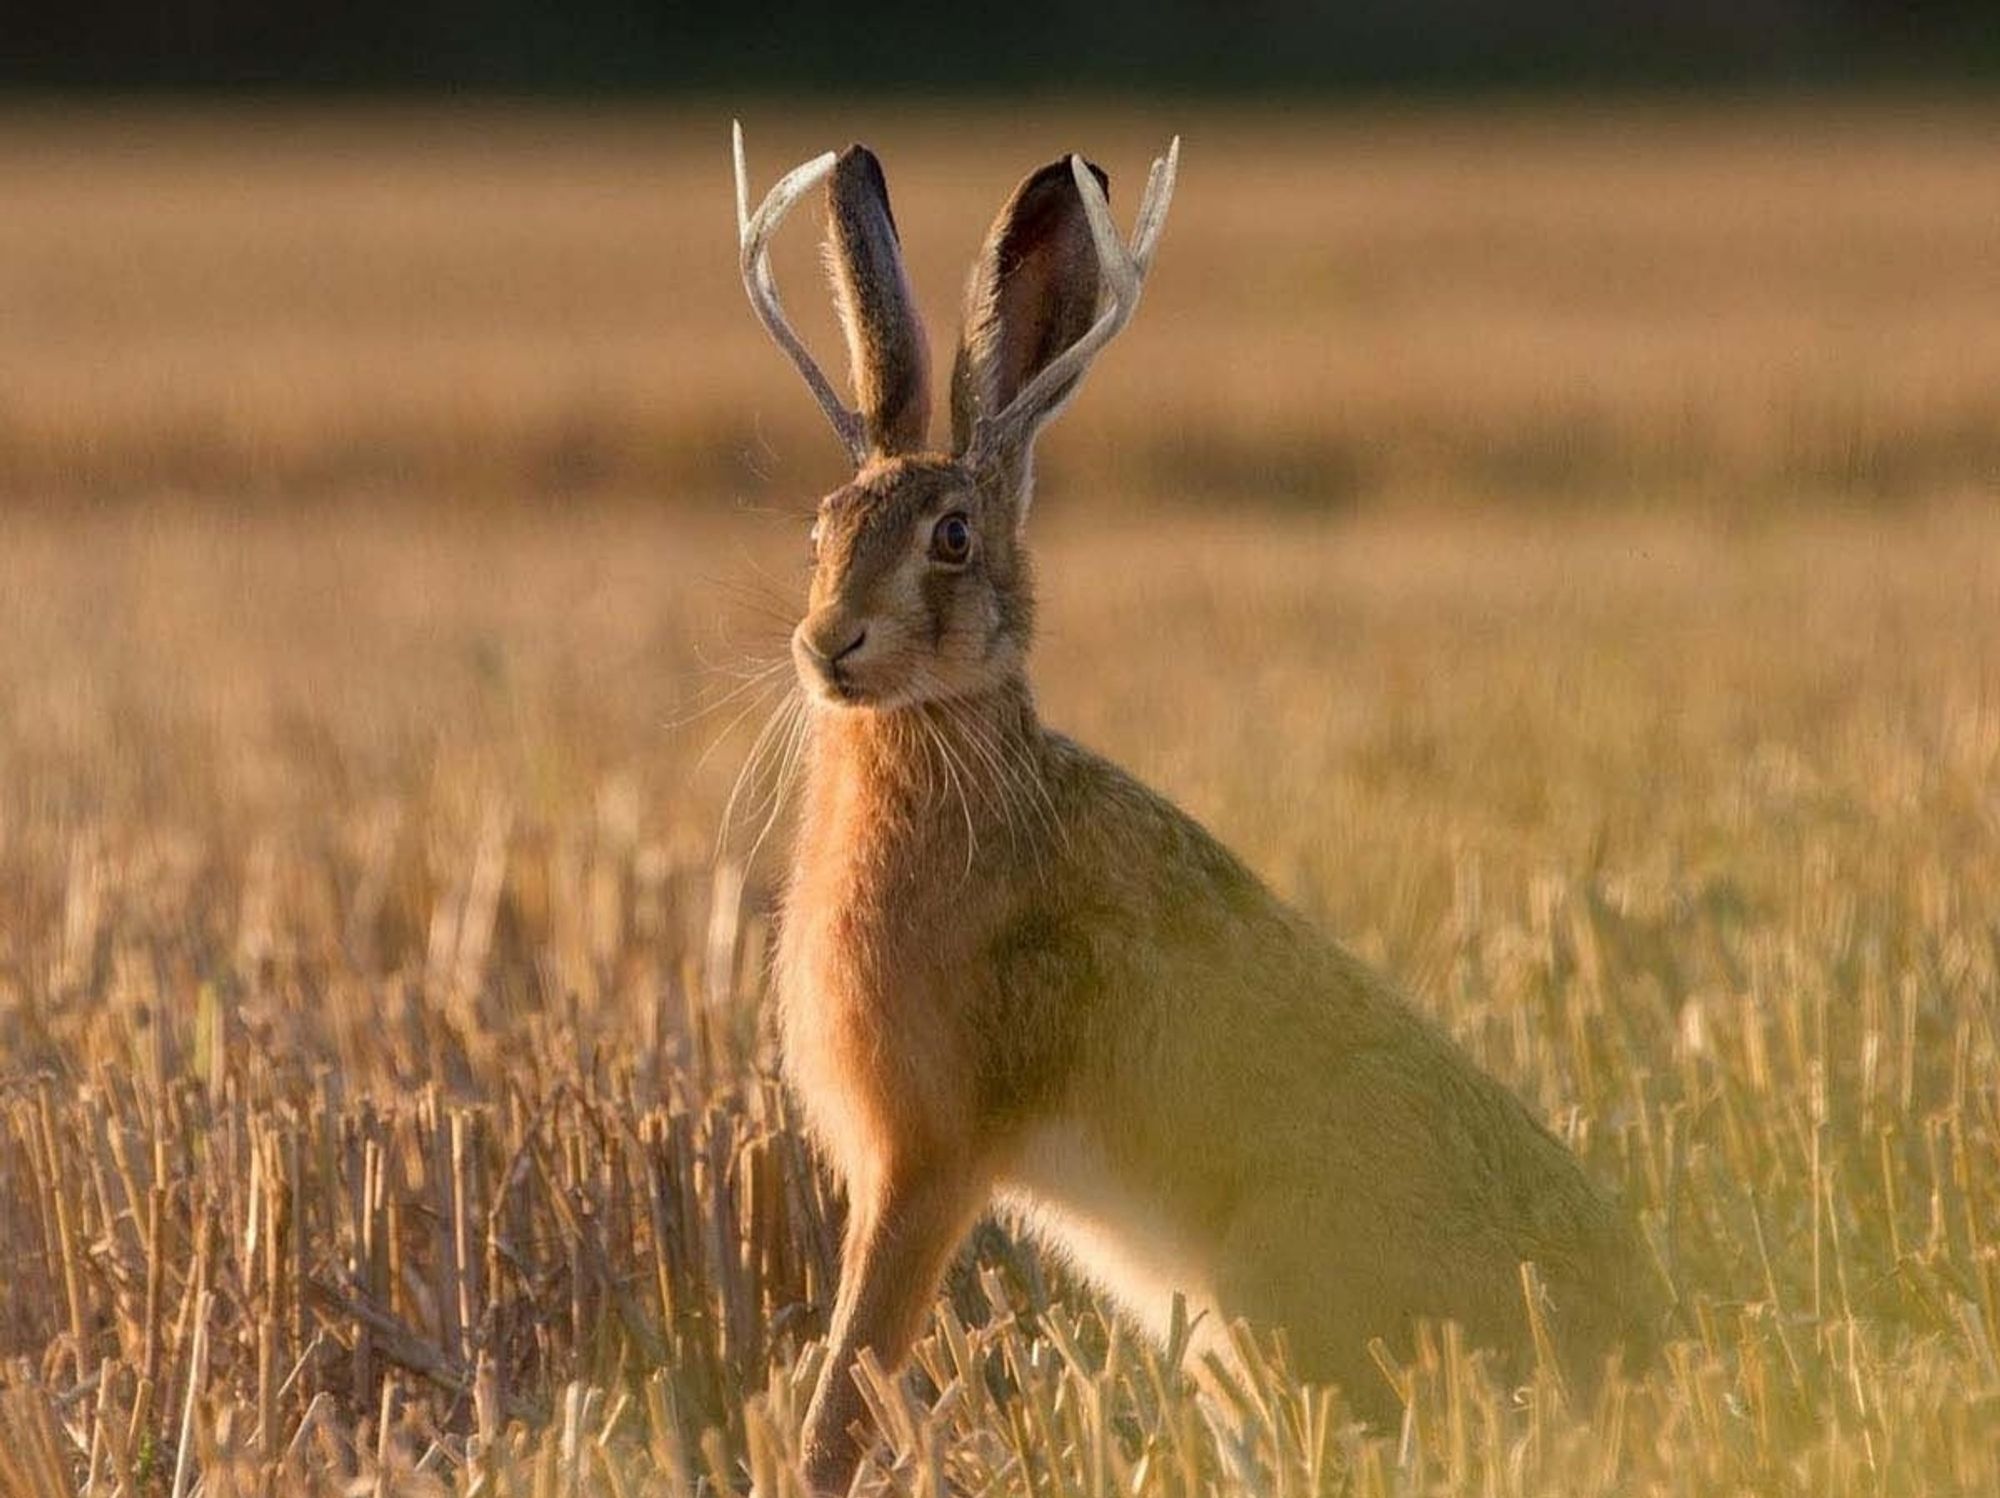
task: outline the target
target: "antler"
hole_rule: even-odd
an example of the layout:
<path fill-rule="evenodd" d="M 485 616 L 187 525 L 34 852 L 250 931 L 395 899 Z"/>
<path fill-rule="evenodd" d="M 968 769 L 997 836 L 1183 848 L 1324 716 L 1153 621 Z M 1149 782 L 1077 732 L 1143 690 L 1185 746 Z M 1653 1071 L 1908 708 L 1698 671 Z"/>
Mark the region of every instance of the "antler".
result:
<path fill-rule="evenodd" d="M 1102 189 L 1081 155 L 1071 155 L 1070 164 L 1100 264 L 1104 285 L 1099 297 L 1103 308 L 1093 325 L 1028 381 L 1009 404 L 987 422 L 977 447 L 1003 446 L 1066 400 L 1087 367 L 1129 321 L 1137 306 L 1167 213 L 1177 173 L 1180 137 L 1174 136 L 1165 156 L 1152 162 L 1129 248 L 1118 232 Z"/>
<path fill-rule="evenodd" d="M 748 180 L 742 128 L 739 121 L 732 123 L 741 271 L 750 302 L 767 332 L 794 363 L 858 467 L 868 459 L 869 449 L 860 415 L 842 403 L 834 389 L 793 328 L 781 305 L 769 263 L 768 243 L 775 230 L 798 200 L 816 188 L 834 168 L 838 156 L 830 151 L 795 168 L 776 183 L 753 216 L 749 211 Z"/>

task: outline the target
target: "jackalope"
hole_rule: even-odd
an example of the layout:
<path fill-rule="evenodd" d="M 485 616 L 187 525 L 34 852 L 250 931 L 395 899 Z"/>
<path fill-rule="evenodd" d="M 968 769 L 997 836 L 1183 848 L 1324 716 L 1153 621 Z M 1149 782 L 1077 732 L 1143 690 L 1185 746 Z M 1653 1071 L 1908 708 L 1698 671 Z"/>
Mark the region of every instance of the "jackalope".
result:
<path fill-rule="evenodd" d="M 1591 1379 L 1619 1349 L 1642 1355 L 1656 1314 L 1655 1280 L 1637 1234 L 1558 1141 L 1378 976 L 1288 908 L 1198 824 L 1120 770 L 1040 723 L 1026 675 L 1034 599 L 1026 539 L 1034 440 L 1137 306 L 1174 187 L 1179 141 L 1152 168 L 1129 244 L 1110 218 L 1105 173 L 1073 155 L 1032 173 L 1001 210 L 973 267 L 951 385 L 951 445 L 931 448 L 929 359 L 878 159 L 862 145 L 799 166 L 751 213 L 739 130 L 735 141 L 741 268 L 756 314 L 801 372 L 853 458 L 855 475 L 818 503 L 810 597 L 791 641 L 796 671 L 813 704 L 799 831 L 782 913 L 777 973 L 783 1061 L 813 1136 L 847 1193 L 848 1217 L 828 1354 L 803 1435 L 806 1476 L 819 1491 L 846 1489 L 868 1438 L 856 1359 L 865 1349 L 894 1371 L 921 1330 L 948 1263 L 978 1217 L 997 1200 L 1140 1326 L 1164 1334 L 1177 1293 L 1206 1329 L 1232 1318 L 1283 1331 L 1302 1375 L 1337 1382 L 1363 1417 L 1394 1419 L 1397 1401 L 1367 1349 L 1373 1336 L 1405 1348 L 1419 1319 L 1451 1320 L 1505 1358 L 1527 1358 L 1539 1317 L 1571 1378 Z M 790 208 L 825 182 L 829 262 L 857 406 L 845 407 L 780 308 L 766 247 Z M 1540 1284 L 1545 1301 L 1531 1317 L 1523 1284 Z"/>

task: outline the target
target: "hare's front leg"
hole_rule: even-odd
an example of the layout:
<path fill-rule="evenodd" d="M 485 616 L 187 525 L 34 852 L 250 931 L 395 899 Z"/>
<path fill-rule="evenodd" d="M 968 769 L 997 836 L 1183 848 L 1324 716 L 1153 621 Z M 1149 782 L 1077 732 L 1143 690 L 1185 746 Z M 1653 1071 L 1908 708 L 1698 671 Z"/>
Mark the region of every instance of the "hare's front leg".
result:
<path fill-rule="evenodd" d="M 950 1260 L 986 1199 L 986 1184 L 971 1170 L 955 1164 L 889 1174 L 867 1187 L 854 1182 L 828 1354 L 806 1419 L 803 1467 L 810 1486 L 821 1495 L 846 1493 L 865 1445 L 850 1430 L 868 1416 L 857 1378 L 859 1353 L 868 1349 L 887 1372 L 899 1369 L 924 1324 Z"/>

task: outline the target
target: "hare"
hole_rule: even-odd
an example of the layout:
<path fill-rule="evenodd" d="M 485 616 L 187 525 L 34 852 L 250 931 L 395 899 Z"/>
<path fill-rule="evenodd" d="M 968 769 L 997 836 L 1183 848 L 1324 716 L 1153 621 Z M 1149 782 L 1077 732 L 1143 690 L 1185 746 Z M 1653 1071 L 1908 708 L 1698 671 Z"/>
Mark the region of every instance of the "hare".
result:
<path fill-rule="evenodd" d="M 782 1060 L 807 1124 L 850 1204 L 829 1349 L 803 1434 L 806 1475 L 817 1491 L 844 1491 L 862 1457 L 867 1410 L 854 1373 L 864 1351 L 895 1370 L 921 1330 L 948 1263 L 980 1215 L 999 1202 L 1137 1323 L 1164 1336 L 1178 1294 L 1201 1324 L 1282 1328 L 1301 1374 L 1337 1383 L 1364 1418 L 1395 1419 L 1398 1404 L 1367 1348 L 1372 1337 L 1405 1347 L 1419 1320 L 1456 1320 L 1473 1340 L 1519 1359 L 1533 1339 L 1521 1265 L 1538 1267 L 1546 1323 L 1571 1374 L 1588 1379 L 1615 1353 L 1645 1354 L 1657 1302 L 1639 1236 L 1550 1132 L 1364 965 L 1292 912 L 1203 828 L 1132 777 L 1040 723 L 1026 672 L 1035 601 L 1026 533 L 1035 437 L 1136 308 L 1173 188 L 1179 140 L 1152 169 L 1129 245 L 1109 218 L 1106 174 L 1073 155 L 1028 175 L 1001 210 L 974 264 L 951 384 L 951 445 L 930 447 L 930 365 L 878 159 L 861 145 L 796 168 L 751 215 L 739 128 L 735 139 L 741 266 L 754 310 L 805 378 L 853 457 L 855 476 L 818 503 L 810 592 L 791 649 L 813 709 L 798 832 L 780 920 L 775 979 Z M 825 182 L 829 263 L 857 404 L 845 407 L 782 313 L 767 259 L 767 242 L 790 207 Z"/>

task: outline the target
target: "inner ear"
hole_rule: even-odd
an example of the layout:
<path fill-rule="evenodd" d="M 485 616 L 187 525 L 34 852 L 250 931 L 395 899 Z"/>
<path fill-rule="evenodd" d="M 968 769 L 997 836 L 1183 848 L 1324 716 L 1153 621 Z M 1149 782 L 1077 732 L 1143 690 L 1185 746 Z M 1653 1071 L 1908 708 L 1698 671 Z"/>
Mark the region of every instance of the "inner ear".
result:
<path fill-rule="evenodd" d="M 878 457 L 912 453 L 923 448 L 930 420 L 929 349 L 908 281 L 881 165 L 871 150 L 857 143 L 841 154 L 828 180 L 827 197 L 830 232 L 826 258 L 837 307 L 849 349 L 851 380 L 869 444 Z"/>
<path fill-rule="evenodd" d="M 1089 328 L 1096 314 L 1101 269 L 1068 156 L 1031 173 L 1018 187 L 996 219 L 979 254 L 968 287 L 964 328 L 952 373 L 953 450 L 962 453 L 969 447 L 977 420 L 1003 410 L 1026 383 Z M 1087 165 L 1107 195 L 1109 176 L 1094 164 Z M 1050 402 L 1058 407 L 1066 390 Z"/>

